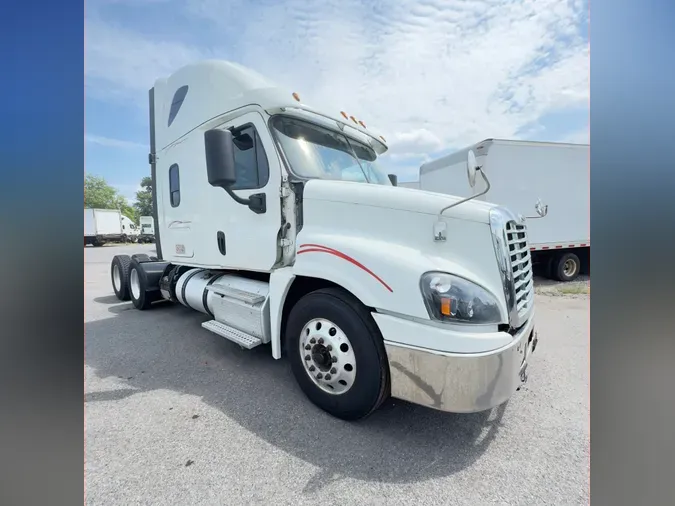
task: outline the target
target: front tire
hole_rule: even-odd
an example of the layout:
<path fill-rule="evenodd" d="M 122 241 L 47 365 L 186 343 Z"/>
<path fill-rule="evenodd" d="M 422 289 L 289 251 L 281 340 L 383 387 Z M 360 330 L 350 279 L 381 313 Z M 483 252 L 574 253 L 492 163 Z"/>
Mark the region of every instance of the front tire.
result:
<path fill-rule="evenodd" d="M 286 342 L 289 352 L 292 371 L 302 391 L 317 406 L 335 417 L 347 420 L 356 420 L 366 417 L 376 410 L 390 393 L 389 372 L 383 340 L 378 328 L 368 310 L 355 298 L 340 288 L 326 288 L 309 293 L 299 300 L 290 312 L 286 328 Z"/>

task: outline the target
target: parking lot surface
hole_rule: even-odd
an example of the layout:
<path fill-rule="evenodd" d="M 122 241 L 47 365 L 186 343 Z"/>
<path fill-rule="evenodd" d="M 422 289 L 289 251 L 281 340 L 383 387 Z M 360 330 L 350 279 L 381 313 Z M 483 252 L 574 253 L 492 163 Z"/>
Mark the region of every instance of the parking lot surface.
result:
<path fill-rule="evenodd" d="M 337 420 L 310 404 L 296 385 L 286 360 L 275 361 L 268 346 L 246 350 L 199 327 L 209 317 L 178 305 L 161 303 L 147 311 L 136 311 L 130 302 L 119 303 L 110 284 L 110 261 L 115 254 L 154 253 L 154 244 L 85 248 L 85 362 L 86 502 L 91 505 L 241 505 L 245 504 L 304 505 L 485 505 L 489 504 L 556 505 L 589 504 L 589 298 L 585 295 L 537 295 L 537 324 L 540 341 L 528 367 L 529 381 L 508 403 L 490 412 L 466 415 L 444 413 L 391 399 L 369 418 L 355 424 Z"/>

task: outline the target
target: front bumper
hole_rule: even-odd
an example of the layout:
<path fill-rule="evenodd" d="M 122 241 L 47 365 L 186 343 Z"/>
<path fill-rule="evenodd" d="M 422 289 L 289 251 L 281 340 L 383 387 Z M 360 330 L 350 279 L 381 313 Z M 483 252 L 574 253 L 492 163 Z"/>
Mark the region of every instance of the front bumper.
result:
<path fill-rule="evenodd" d="M 391 380 L 391 396 L 443 411 L 462 413 L 485 411 L 500 405 L 510 398 L 527 379 L 527 367 L 529 356 L 535 349 L 538 340 L 532 317 L 520 330 L 511 343 L 494 351 L 462 354 L 435 351 L 387 341 L 385 336 L 385 346 L 388 357 Z"/>

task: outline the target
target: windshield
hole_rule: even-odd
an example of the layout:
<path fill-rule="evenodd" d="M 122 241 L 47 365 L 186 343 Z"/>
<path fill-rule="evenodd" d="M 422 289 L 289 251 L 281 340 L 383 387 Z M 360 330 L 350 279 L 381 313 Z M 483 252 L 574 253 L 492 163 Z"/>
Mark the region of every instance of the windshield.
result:
<path fill-rule="evenodd" d="M 344 135 L 339 132 L 304 121 L 278 115 L 272 121 L 273 130 L 291 167 L 292 172 L 301 177 L 363 182 L 391 186 L 388 176 L 377 164 L 377 155 L 373 149 Z"/>

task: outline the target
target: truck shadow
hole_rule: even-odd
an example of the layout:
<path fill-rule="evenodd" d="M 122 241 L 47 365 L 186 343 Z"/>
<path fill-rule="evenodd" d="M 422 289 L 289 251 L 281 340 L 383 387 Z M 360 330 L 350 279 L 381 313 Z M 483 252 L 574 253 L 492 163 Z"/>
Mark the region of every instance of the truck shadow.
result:
<path fill-rule="evenodd" d="M 269 346 L 245 350 L 201 328 L 200 322 L 207 320 L 206 316 L 172 304 L 160 304 L 147 311 L 130 311 L 131 304 L 119 304 L 110 318 L 86 323 L 86 363 L 99 378 L 114 377 L 124 380 L 129 387 L 114 392 L 86 394 L 85 402 L 115 401 L 140 392 L 164 389 L 195 396 L 272 445 L 317 467 L 319 471 L 305 485 L 305 492 L 317 491 L 330 483 L 348 477 L 367 481 L 401 483 L 417 482 L 450 475 L 471 466 L 483 454 L 499 432 L 506 404 L 489 412 L 464 415 L 449 414 L 390 399 L 374 414 L 361 422 L 349 423 L 333 418 L 310 403 L 297 387 L 286 360 L 273 360 Z"/>

